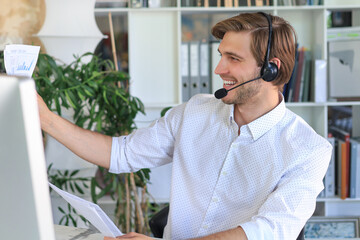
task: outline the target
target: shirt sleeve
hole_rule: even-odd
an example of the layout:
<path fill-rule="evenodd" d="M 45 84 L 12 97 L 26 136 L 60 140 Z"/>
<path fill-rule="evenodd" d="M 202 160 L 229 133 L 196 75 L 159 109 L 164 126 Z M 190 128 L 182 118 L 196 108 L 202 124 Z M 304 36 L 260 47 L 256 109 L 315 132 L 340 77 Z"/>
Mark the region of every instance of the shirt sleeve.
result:
<path fill-rule="evenodd" d="M 135 172 L 143 168 L 150 168 L 160 166 L 171 162 L 172 159 L 175 141 L 175 137 L 179 127 L 185 106 L 185 103 L 169 110 L 165 115 L 165 116 L 153 122 L 149 127 L 138 129 L 129 135 L 127 136 L 113 137 L 112 142 L 110 166 L 109 171 L 113 173 Z"/>
<path fill-rule="evenodd" d="M 294 167 L 293 169 L 289 169 L 281 178 L 275 190 L 269 196 L 259 210 L 258 214 L 249 221 L 240 225 L 244 230 L 249 240 L 289 239 L 296 239 L 301 230 L 304 226 L 306 222 L 312 215 L 315 209 L 316 203 L 316 198 L 323 188 L 323 178 L 327 170 L 332 151 L 332 146 L 327 143 L 313 149 L 303 163 Z"/>

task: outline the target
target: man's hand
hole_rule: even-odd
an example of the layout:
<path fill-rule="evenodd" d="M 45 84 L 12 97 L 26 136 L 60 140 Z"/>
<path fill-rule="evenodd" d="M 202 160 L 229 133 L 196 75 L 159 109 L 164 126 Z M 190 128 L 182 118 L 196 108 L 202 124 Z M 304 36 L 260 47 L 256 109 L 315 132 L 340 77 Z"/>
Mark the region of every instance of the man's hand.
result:
<path fill-rule="evenodd" d="M 125 239 L 142 240 L 152 240 L 154 239 L 145 235 L 133 232 L 131 232 L 129 233 L 121 236 L 115 237 L 117 238 L 108 237 L 104 237 L 104 240 L 110 240 Z"/>
<path fill-rule="evenodd" d="M 44 123 L 45 119 L 48 114 L 51 114 L 51 112 L 48 108 L 41 96 L 37 93 L 37 97 L 38 107 L 40 118 L 41 127 L 44 128 Z"/>

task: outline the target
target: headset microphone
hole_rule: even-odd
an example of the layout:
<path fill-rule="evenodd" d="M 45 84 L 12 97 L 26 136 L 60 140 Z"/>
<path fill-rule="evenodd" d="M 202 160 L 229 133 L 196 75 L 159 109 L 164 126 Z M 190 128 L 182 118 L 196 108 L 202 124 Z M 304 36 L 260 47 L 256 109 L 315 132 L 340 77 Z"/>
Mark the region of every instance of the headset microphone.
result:
<path fill-rule="evenodd" d="M 266 81 L 269 82 L 275 80 L 278 74 L 278 68 L 276 64 L 271 62 L 269 62 L 269 58 L 271 45 L 272 31 L 272 24 L 271 17 L 267 14 L 263 12 L 258 12 L 261 14 L 266 17 L 267 20 L 269 25 L 269 32 L 266 53 L 263 66 L 262 67 L 260 73 L 260 77 L 255 78 L 240 84 L 228 90 L 224 88 L 217 90 L 214 94 L 217 99 L 220 99 L 226 96 L 228 92 L 238 87 L 261 78 Z"/>
<path fill-rule="evenodd" d="M 260 77 L 262 76 L 255 78 L 242 83 L 228 90 L 224 88 L 218 89 L 214 94 L 217 99 L 220 99 L 224 97 L 228 94 L 228 92 L 238 87 L 248 83 L 259 79 L 263 77 Z"/>

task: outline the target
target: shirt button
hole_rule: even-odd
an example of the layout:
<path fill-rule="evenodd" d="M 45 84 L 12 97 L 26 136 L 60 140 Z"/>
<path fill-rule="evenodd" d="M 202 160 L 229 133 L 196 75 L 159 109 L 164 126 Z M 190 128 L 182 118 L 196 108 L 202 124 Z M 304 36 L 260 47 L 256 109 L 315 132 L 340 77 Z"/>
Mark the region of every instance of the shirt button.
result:
<path fill-rule="evenodd" d="M 203 229 L 208 229 L 208 225 L 203 225 Z"/>
<path fill-rule="evenodd" d="M 224 171 L 223 170 L 222 175 L 226 176 L 228 174 L 226 173 L 228 172 Z"/>
<path fill-rule="evenodd" d="M 214 198 L 211 200 L 215 203 L 219 201 L 218 198 Z"/>

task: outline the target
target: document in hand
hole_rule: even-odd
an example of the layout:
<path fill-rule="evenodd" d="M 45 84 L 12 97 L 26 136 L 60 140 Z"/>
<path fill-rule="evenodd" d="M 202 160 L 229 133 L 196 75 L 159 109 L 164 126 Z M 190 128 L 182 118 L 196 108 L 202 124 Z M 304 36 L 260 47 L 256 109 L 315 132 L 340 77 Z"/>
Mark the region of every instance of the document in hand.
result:
<path fill-rule="evenodd" d="M 75 208 L 77 212 L 83 216 L 95 227 L 105 236 L 115 237 L 123 235 L 122 233 L 111 220 L 103 211 L 98 205 L 71 194 L 60 189 L 53 185 L 54 184 L 49 183 L 50 187 L 66 200 L 70 204 Z"/>
<path fill-rule="evenodd" d="M 35 68 L 37 61 L 40 48 L 39 46 L 24 45 L 18 44 L 12 45 L 6 45 L 4 52 L 4 59 L 6 71 L 7 75 L 13 75 L 31 77 Z"/>

